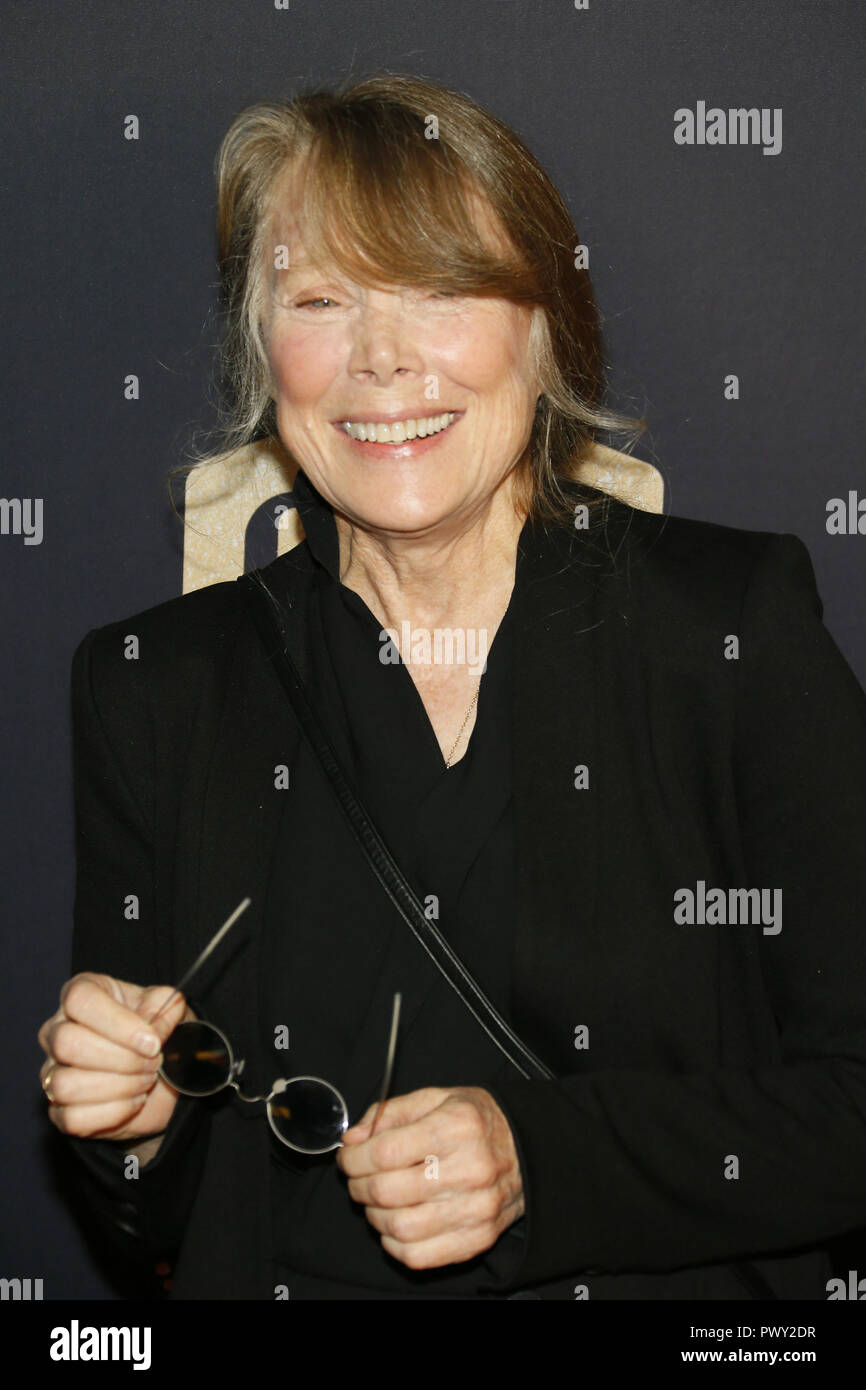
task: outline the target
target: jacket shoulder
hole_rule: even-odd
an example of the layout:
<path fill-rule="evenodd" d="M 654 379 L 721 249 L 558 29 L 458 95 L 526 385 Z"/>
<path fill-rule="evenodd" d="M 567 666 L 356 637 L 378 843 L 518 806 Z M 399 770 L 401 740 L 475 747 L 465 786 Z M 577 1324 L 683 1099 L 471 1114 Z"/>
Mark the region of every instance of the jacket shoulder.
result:
<path fill-rule="evenodd" d="M 745 605 L 748 595 L 770 590 L 801 593 L 820 614 L 821 609 L 810 552 L 801 538 L 791 533 L 747 529 L 673 514 L 652 513 L 639 510 L 618 499 L 606 497 L 598 505 L 590 534 L 592 548 L 606 559 L 605 573 L 627 587 L 630 597 L 642 599 L 647 606 L 693 616 L 695 621 L 720 619 Z"/>
<path fill-rule="evenodd" d="M 86 648 L 96 667 L 113 666 L 119 657 L 145 664 L 150 677 L 169 672 L 174 681 L 193 674 L 203 661 L 211 662 L 231 649 L 233 638 L 243 620 L 242 597 L 235 581 L 223 581 L 170 599 L 90 630 L 80 642 L 75 657 Z"/>
<path fill-rule="evenodd" d="M 157 695 L 161 690 L 175 702 L 186 692 L 191 696 L 207 681 L 223 682 L 244 633 L 257 644 L 258 639 L 237 580 L 225 580 L 174 597 L 88 631 L 79 643 L 73 658 L 73 679 L 84 682 L 83 669 L 89 666 L 94 683 L 109 695 L 120 686 L 128 690 L 132 673 L 142 673 L 146 685 Z M 302 595 L 313 568 L 305 541 L 261 569 L 273 593 L 290 606 Z"/>

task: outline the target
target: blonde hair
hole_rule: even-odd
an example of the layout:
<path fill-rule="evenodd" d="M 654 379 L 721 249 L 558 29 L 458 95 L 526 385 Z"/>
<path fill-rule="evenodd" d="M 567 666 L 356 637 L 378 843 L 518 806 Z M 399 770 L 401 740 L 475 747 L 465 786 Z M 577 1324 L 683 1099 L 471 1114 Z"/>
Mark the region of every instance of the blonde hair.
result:
<path fill-rule="evenodd" d="M 533 308 L 528 350 L 541 392 L 527 449 L 516 477 L 518 503 L 529 517 L 572 517 L 574 500 L 563 491 L 595 443 L 596 431 L 627 433 L 630 449 L 647 424 L 606 408 L 604 354 L 600 317 L 588 270 L 575 265 L 579 236 L 563 199 L 542 166 L 509 127 L 465 95 L 413 76 L 382 74 L 337 91 L 316 91 L 284 101 L 261 101 L 241 111 L 224 137 L 217 158 L 219 256 L 225 321 L 221 358 L 225 403 L 217 453 L 200 454 L 171 474 L 222 461 L 254 441 L 278 436 L 265 336 L 274 217 L 291 177 L 302 176 L 304 219 L 311 241 L 358 284 L 409 285 L 466 294 L 503 297 Z M 482 237 L 473 216 L 480 203 L 500 232 L 495 251 Z"/>

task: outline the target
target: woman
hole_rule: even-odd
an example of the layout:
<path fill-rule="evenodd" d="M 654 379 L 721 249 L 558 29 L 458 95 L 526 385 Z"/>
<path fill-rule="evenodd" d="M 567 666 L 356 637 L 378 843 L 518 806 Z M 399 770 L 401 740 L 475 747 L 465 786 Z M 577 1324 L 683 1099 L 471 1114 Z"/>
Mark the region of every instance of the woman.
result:
<path fill-rule="evenodd" d="M 293 491 L 307 539 L 264 571 L 313 705 L 362 799 L 429 914 L 507 1020 L 554 1074 L 550 1080 L 517 1074 L 438 972 L 374 879 L 277 678 L 236 583 L 218 583 L 87 634 L 72 665 L 79 868 L 72 977 L 40 1033 L 50 1117 L 80 1157 L 94 1207 L 135 1259 L 172 1264 L 175 1297 L 825 1298 L 827 1240 L 866 1222 L 866 1019 L 862 911 L 866 888 L 866 699 L 825 628 L 808 553 L 799 539 L 641 513 L 573 480 L 596 430 L 623 423 L 604 411 L 599 318 L 568 211 L 541 168 L 513 133 L 466 98 L 412 78 L 380 77 L 347 91 L 251 108 L 228 131 L 219 165 L 220 238 L 238 443 L 276 434 L 299 468 Z M 315 1075 L 338 1087 L 352 1122 L 336 1152 L 304 1158 L 276 1141 L 262 1110 L 225 1089 L 209 1100 L 180 1096 L 157 1071 L 162 1045 L 180 1020 L 204 1014 L 229 1037 L 250 1095 L 267 1095 L 276 1077 Z M 248 895 L 252 906 L 196 977 L 190 1001 L 170 990 L 228 913 Z M 391 1097 L 372 1133 L 393 992 L 404 1000 Z M 436 631 L 474 636 L 476 660 L 435 660 Z"/>

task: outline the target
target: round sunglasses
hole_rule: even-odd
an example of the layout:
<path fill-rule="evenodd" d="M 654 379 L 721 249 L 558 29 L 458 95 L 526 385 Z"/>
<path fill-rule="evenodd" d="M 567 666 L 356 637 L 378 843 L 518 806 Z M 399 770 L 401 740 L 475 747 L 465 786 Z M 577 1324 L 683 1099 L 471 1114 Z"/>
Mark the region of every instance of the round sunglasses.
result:
<path fill-rule="evenodd" d="M 341 1136 L 349 1126 L 348 1108 L 342 1095 L 332 1084 L 320 1078 L 306 1075 L 275 1080 L 267 1096 L 244 1096 L 238 1084 L 246 1062 L 235 1059 L 228 1038 L 218 1027 L 202 1019 L 179 1023 L 163 1044 L 163 1061 L 157 1072 L 175 1091 L 194 1098 L 205 1098 L 230 1087 L 244 1103 L 266 1103 L 267 1122 L 278 1139 L 293 1150 L 308 1155 L 324 1154 L 341 1146 Z M 150 1021 L 154 1022 L 184 988 L 252 901 L 246 897 L 222 925 Z M 402 995 L 395 993 L 382 1092 L 370 1135 L 374 1133 L 389 1091 L 395 1053 Z"/>
<path fill-rule="evenodd" d="M 181 1094 L 199 1098 L 211 1096 L 228 1087 L 233 1088 L 241 1100 L 248 1103 L 265 1102 L 268 1121 L 276 1137 L 289 1147 L 301 1153 L 311 1155 L 327 1153 L 340 1146 L 342 1133 L 350 1126 L 347 1105 L 339 1091 L 327 1081 L 313 1076 L 300 1076 L 275 1080 L 268 1095 L 252 1096 L 242 1094 L 239 1082 L 244 1066 L 244 1061 L 235 1059 L 228 1039 L 220 1029 L 206 1021 L 190 1021 L 178 1025 L 166 1041 L 159 1075 Z"/>

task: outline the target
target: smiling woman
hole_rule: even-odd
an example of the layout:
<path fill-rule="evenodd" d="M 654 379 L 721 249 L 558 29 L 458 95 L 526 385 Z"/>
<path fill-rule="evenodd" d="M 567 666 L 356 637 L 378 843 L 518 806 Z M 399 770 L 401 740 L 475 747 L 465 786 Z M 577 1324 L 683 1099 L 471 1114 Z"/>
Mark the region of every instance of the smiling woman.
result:
<path fill-rule="evenodd" d="M 297 267 L 271 305 L 264 329 L 272 378 L 277 429 L 283 443 L 324 498 L 343 513 L 385 532 L 423 531 L 446 526 L 456 535 L 496 492 L 498 511 L 508 511 L 520 528 L 511 487 L 501 488 L 525 455 L 540 389 L 528 361 L 531 310 L 499 298 L 475 296 L 448 297 L 402 289 L 373 289 L 306 267 L 302 227 L 284 220 L 277 231 Z M 290 207 L 304 207 L 303 191 L 291 198 Z"/>
<path fill-rule="evenodd" d="M 246 603 L 256 581 L 217 583 L 85 634 L 72 665 L 78 869 L 72 978 L 40 1033 L 50 1118 L 69 1138 L 96 1213 L 134 1260 L 170 1262 L 176 1298 L 824 1298 L 828 1239 L 866 1222 L 866 997 L 862 984 L 866 811 L 866 699 L 824 626 L 808 552 L 797 538 L 645 513 L 584 483 L 580 472 L 601 431 L 641 427 L 606 409 L 600 319 L 572 218 L 545 171 L 513 131 L 466 96 L 408 77 L 382 75 L 341 91 L 257 104 L 237 116 L 219 151 L 219 226 L 230 415 L 216 466 L 255 440 L 276 441 L 297 469 L 292 491 L 306 538 L 255 576 L 276 607 L 272 628 Z M 287 1079 L 331 1100 L 329 1150 L 276 1142 L 259 1103 L 293 1122 Z M 675 905 L 695 882 L 736 898 L 778 894 L 777 931 L 703 912 L 684 929 Z M 403 998 L 393 1075 L 389 1061 L 382 1072 L 389 1005 Z M 201 951 L 239 900 L 247 906 L 229 945 Z M 191 1001 L 171 988 L 192 960 L 204 959 Z M 135 894 L 136 931 L 117 931 L 117 911 Z M 217 1073 L 203 1090 L 185 1083 L 203 1060 Z"/>
<path fill-rule="evenodd" d="M 561 489 L 591 450 L 598 430 L 619 431 L 630 446 L 645 426 L 604 406 L 603 339 L 590 277 L 577 252 L 581 240 L 562 198 L 531 153 L 504 123 L 462 95 L 413 78 L 390 76 L 357 84 L 342 102 L 319 93 L 287 103 L 261 103 L 240 114 L 222 145 L 219 161 L 219 234 L 227 319 L 225 354 L 234 400 L 225 454 L 257 437 L 283 434 L 278 425 L 280 377 L 303 365 L 308 348 L 338 354 L 348 332 L 390 331 L 410 321 L 429 340 L 415 345 L 415 359 L 428 345 L 436 356 L 419 381 L 405 363 L 402 392 L 353 390 L 334 404 L 343 420 L 360 411 L 372 422 L 461 411 L 472 384 L 449 378 L 475 338 L 486 408 L 472 426 L 477 441 L 486 433 L 487 373 L 499 373 L 500 408 L 508 406 L 512 432 L 523 438 L 513 481 L 524 514 L 568 516 L 573 505 Z M 500 341 L 497 362 L 483 360 L 490 328 Z M 473 442 L 464 437 L 464 460 Z"/>

